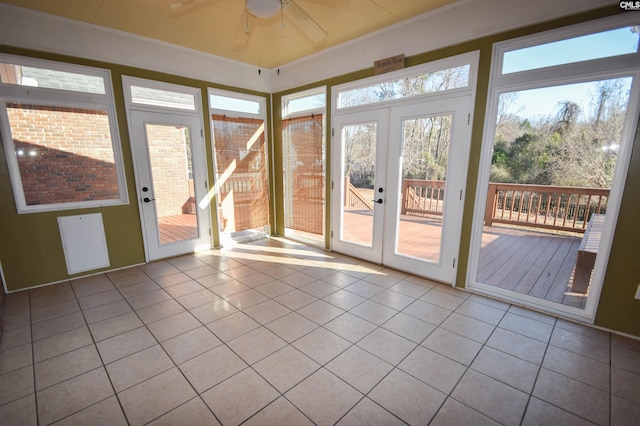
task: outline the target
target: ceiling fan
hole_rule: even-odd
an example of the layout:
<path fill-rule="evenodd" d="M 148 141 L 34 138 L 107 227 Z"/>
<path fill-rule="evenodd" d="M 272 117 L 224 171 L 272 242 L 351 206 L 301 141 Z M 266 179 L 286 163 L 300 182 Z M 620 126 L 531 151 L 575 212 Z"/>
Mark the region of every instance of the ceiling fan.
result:
<path fill-rule="evenodd" d="M 236 34 L 236 45 L 242 45 L 247 43 L 256 19 L 270 19 L 280 14 L 280 25 L 283 29 L 286 17 L 299 31 L 313 42 L 319 42 L 328 36 L 326 31 L 307 13 L 293 0 L 244 0 L 245 4 Z M 212 5 L 221 0 L 177 0 L 172 2 L 168 5 L 169 9 L 175 13 L 188 13 L 192 10 L 195 11 L 196 7 L 204 7 Z"/>

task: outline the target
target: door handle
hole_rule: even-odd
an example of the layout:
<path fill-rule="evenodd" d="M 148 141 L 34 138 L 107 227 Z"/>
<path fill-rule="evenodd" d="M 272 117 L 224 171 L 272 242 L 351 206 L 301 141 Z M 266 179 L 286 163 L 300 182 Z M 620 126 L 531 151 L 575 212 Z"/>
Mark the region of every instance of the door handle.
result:
<path fill-rule="evenodd" d="M 147 197 L 146 197 L 142 200 L 146 203 L 148 203 L 155 200 L 155 198 L 151 199 Z"/>
<path fill-rule="evenodd" d="M 379 198 L 378 200 L 371 200 L 374 202 L 379 204 L 383 204 L 383 199 Z"/>

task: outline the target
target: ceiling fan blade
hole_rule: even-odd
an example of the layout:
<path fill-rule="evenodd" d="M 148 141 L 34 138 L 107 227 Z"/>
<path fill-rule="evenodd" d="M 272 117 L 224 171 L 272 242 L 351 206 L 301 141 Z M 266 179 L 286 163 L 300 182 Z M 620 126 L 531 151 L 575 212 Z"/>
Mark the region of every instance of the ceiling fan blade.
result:
<path fill-rule="evenodd" d="M 186 15 L 194 13 L 198 11 L 210 7 L 221 0 L 176 0 L 169 4 L 168 7 L 170 10 L 171 18 L 179 18 Z"/>
<path fill-rule="evenodd" d="M 291 18 L 292 23 L 297 27 L 314 42 L 319 42 L 326 38 L 327 34 L 325 30 L 293 0 L 283 0 L 285 15 Z"/>

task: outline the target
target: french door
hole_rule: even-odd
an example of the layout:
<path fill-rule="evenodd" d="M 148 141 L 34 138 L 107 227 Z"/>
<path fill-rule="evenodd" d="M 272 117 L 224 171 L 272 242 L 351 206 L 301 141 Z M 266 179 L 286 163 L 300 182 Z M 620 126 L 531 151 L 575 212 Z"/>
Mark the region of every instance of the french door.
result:
<path fill-rule="evenodd" d="M 207 184 L 204 143 L 201 132 L 202 126 L 199 117 L 133 110 L 130 115 L 132 132 L 132 141 L 140 207 L 147 255 L 149 261 L 192 252 L 200 248 L 206 249 L 211 247 L 210 220 L 207 191 Z"/>
<path fill-rule="evenodd" d="M 463 96 L 334 116 L 332 218 L 332 246 L 333 250 L 447 283 L 454 283 L 460 237 L 463 199 L 470 142 L 469 117 L 471 97 Z"/>

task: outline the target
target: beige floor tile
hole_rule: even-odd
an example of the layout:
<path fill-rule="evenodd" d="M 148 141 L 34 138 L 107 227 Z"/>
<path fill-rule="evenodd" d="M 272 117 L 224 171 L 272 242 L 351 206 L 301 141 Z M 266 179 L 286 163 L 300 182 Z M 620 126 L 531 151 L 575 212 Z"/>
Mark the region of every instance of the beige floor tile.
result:
<path fill-rule="evenodd" d="M 442 328 L 480 343 L 485 343 L 495 328 L 493 325 L 471 318 L 453 312 L 441 325 Z"/>
<path fill-rule="evenodd" d="M 38 308 L 31 309 L 31 319 L 33 323 L 50 320 L 75 312 L 77 312 L 81 309 L 78 303 L 75 299 L 70 301 L 54 304 L 48 304 Z"/>
<path fill-rule="evenodd" d="M 336 424 L 339 426 L 359 426 L 363 425 L 376 426 L 396 426 L 405 425 L 405 423 L 390 413 L 368 398 L 365 397 Z"/>
<path fill-rule="evenodd" d="M 467 300 L 478 303 L 495 308 L 501 310 L 505 312 L 509 309 L 511 305 L 507 303 L 500 301 L 484 296 L 475 294 L 471 294 Z"/>
<path fill-rule="evenodd" d="M 640 375 L 632 372 L 614 367 L 612 367 L 611 374 L 611 394 L 621 397 L 636 404 L 640 404 Z"/>
<path fill-rule="evenodd" d="M 168 275 L 160 277 L 154 278 L 154 280 L 160 287 L 165 288 L 184 282 L 191 280 L 192 279 L 187 275 L 182 272 L 177 273 Z"/>
<path fill-rule="evenodd" d="M 79 426 L 83 425 L 100 426 L 126 426 L 127 422 L 124 414 L 116 397 L 112 396 L 89 407 L 81 411 L 63 419 L 55 424 L 57 426 Z"/>
<path fill-rule="evenodd" d="M 307 418 L 292 404 L 283 397 L 280 397 L 246 421 L 243 425 L 250 426 L 279 425 L 286 425 L 309 426 L 314 424 Z"/>
<path fill-rule="evenodd" d="M 87 309 L 82 312 L 87 323 L 88 324 L 92 324 L 131 312 L 132 312 L 131 306 L 123 299 L 117 301 L 102 305 L 93 308 Z"/>
<path fill-rule="evenodd" d="M 413 317 L 400 312 L 383 324 L 382 327 L 390 331 L 416 343 L 420 343 L 430 334 L 431 334 L 436 327 L 433 325 Z"/>
<path fill-rule="evenodd" d="M 302 353 L 291 346 L 287 346 L 274 353 L 253 365 L 253 368 L 281 393 L 284 393 L 313 373 L 320 368 L 320 365 Z"/>
<path fill-rule="evenodd" d="M 243 284 L 236 280 L 229 277 L 229 280 L 217 285 L 208 287 L 212 291 L 217 295 L 223 298 L 230 297 L 235 294 L 250 290 L 251 289 L 248 285 Z"/>
<path fill-rule="evenodd" d="M 82 298 L 91 295 L 108 291 L 115 289 L 115 286 L 108 279 L 105 275 L 96 275 L 94 282 L 85 282 L 73 281 L 71 282 L 73 290 L 77 298 Z"/>
<path fill-rule="evenodd" d="M 444 401 L 446 396 L 435 389 L 399 370 L 395 369 L 367 395 L 369 398 L 405 422 L 412 425 L 423 424 L 428 424 Z"/>
<path fill-rule="evenodd" d="M 31 327 L 33 340 L 38 340 L 49 337 L 64 332 L 86 326 L 82 312 L 79 311 L 47 321 L 36 323 Z M 6 335 L 3 334 L 3 346 Z"/>
<path fill-rule="evenodd" d="M 246 368 L 247 364 L 226 346 L 219 346 L 180 365 L 181 370 L 199 394 L 211 388 L 231 376 Z M 216 365 L 216 369 L 211 367 Z"/>
<path fill-rule="evenodd" d="M 278 280 L 272 281 L 254 288 L 256 290 L 270 298 L 274 298 L 281 295 L 293 290 L 295 288 Z"/>
<path fill-rule="evenodd" d="M 202 395 L 203 399 L 223 425 L 238 425 L 255 414 L 280 396 L 278 392 L 252 369 L 246 369 L 221 383 L 216 386 Z"/>
<path fill-rule="evenodd" d="M 21 311 L 14 309 L 12 310 L 17 313 L 9 314 L 8 309 L 4 307 L 3 320 L 4 320 L 3 329 L 5 331 L 11 330 L 23 327 L 31 326 L 31 317 L 30 310 L 28 309 Z"/>
<path fill-rule="evenodd" d="M 58 384 L 39 391 L 37 395 L 38 419 L 41 424 L 49 424 L 82 410 L 113 395 L 113 390 L 110 383 L 104 368 L 98 368 Z"/>
<path fill-rule="evenodd" d="M 640 375 L 640 349 L 624 347 L 615 345 L 611 345 L 611 365 Z"/>
<path fill-rule="evenodd" d="M 90 330 L 93 337 L 94 341 L 98 342 L 123 333 L 143 326 L 143 324 L 135 313 L 132 312 L 120 315 L 101 321 L 89 325 Z"/>
<path fill-rule="evenodd" d="M 252 288 L 258 287 L 273 281 L 275 280 L 272 276 L 265 274 L 261 272 L 256 272 L 245 276 L 240 276 L 235 278 L 240 282 Z"/>
<path fill-rule="evenodd" d="M 551 345 L 589 357 L 603 363 L 610 363 L 611 348 L 609 342 L 596 338 L 591 337 L 584 334 L 572 332 L 556 326 L 551 336 L 550 345 Z"/>
<path fill-rule="evenodd" d="M 514 305 L 509 306 L 509 313 L 514 314 L 545 323 L 552 326 L 556 324 L 556 318 L 552 316 L 542 313 L 527 309 L 520 306 Z"/>
<path fill-rule="evenodd" d="M 451 310 L 444 309 L 419 300 L 417 300 L 402 311 L 404 313 L 434 325 L 438 326 L 451 314 Z"/>
<path fill-rule="evenodd" d="M 406 278 L 409 275 L 392 269 L 382 269 L 379 274 L 374 274 L 370 275 L 363 280 L 382 287 L 388 288 L 392 286 Z"/>
<path fill-rule="evenodd" d="M 57 356 L 35 364 L 34 368 L 35 376 L 36 392 L 66 380 L 102 366 L 102 363 L 94 344 L 89 345 Z"/>
<path fill-rule="evenodd" d="M 330 371 L 364 394 L 368 393 L 377 383 L 393 369 L 393 366 L 382 360 L 370 354 L 357 346 L 353 346 L 344 352 L 327 364 L 325 367 Z"/>
<path fill-rule="evenodd" d="M 349 285 L 354 283 L 360 279 L 347 274 L 340 272 L 335 272 L 320 279 L 321 280 L 342 288 L 344 288 Z"/>
<path fill-rule="evenodd" d="M 17 328 L 10 330 L 2 330 L 1 333 L 0 348 L 0 352 L 9 349 L 26 344 L 28 344 L 32 342 L 31 327 L 29 326 L 25 326 L 23 327 Z"/>
<path fill-rule="evenodd" d="M 200 397 L 196 397 L 183 404 L 159 418 L 149 423 L 149 426 L 163 426 L 186 425 L 197 425 L 218 426 L 220 423 Z"/>
<path fill-rule="evenodd" d="M 62 302 L 74 301 L 76 297 L 69 282 L 52 285 L 45 286 L 29 290 L 30 296 L 30 303 L 32 309 L 50 305 L 64 303 Z"/>
<path fill-rule="evenodd" d="M 162 342 L 176 336 L 201 326 L 200 322 L 188 312 L 183 312 L 147 325 L 151 332 L 159 342 Z"/>
<path fill-rule="evenodd" d="M 175 337 L 162 342 L 163 347 L 172 359 L 175 364 L 180 364 L 194 357 L 210 350 L 222 344 L 222 342 L 216 337 L 205 327 L 202 326 Z"/>
<path fill-rule="evenodd" d="M 441 328 L 437 328 L 423 341 L 421 345 L 448 358 L 465 365 L 470 365 L 473 360 L 481 349 L 483 345 L 472 340 Z"/>
<path fill-rule="evenodd" d="M 205 291 L 205 293 L 212 293 L 208 289 L 196 281 L 192 280 L 181 283 L 165 288 L 165 291 L 173 297 L 177 299 L 183 296 L 189 295 L 198 292 Z"/>
<path fill-rule="evenodd" d="M 135 426 L 145 424 L 159 417 L 195 397 L 196 395 L 192 388 L 182 375 L 177 368 L 173 368 L 122 392 L 118 396 L 127 418 L 130 425 Z"/>
<path fill-rule="evenodd" d="M 251 289 L 244 291 L 240 292 L 224 298 L 231 304 L 240 309 L 245 309 L 263 302 L 269 299 L 259 292 Z"/>
<path fill-rule="evenodd" d="M 423 347 L 419 346 L 404 359 L 398 366 L 398 368 L 438 390 L 448 395 L 453 389 L 466 370 L 465 366 Z"/>
<path fill-rule="evenodd" d="M 307 334 L 319 327 L 317 324 L 311 321 L 295 312 L 292 312 L 273 321 L 266 325 L 267 328 L 286 341 L 290 343 Z"/>
<path fill-rule="evenodd" d="M 542 363 L 547 346 L 546 344 L 538 340 L 507 330 L 499 327 L 494 330 L 494 332 L 486 343 L 486 345 L 503 352 L 508 353 L 519 358 L 538 365 Z"/>
<path fill-rule="evenodd" d="M 269 300 L 245 309 L 242 311 L 261 324 L 266 324 L 281 317 L 286 315 L 291 312 L 291 310 L 280 304 L 272 300 Z"/>
<path fill-rule="evenodd" d="M 325 324 L 324 328 L 329 330 L 349 341 L 355 343 L 362 339 L 376 328 L 376 325 L 350 313 L 346 312 L 333 320 Z"/>
<path fill-rule="evenodd" d="M 323 298 L 341 289 L 338 287 L 320 280 L 318 280 L 311 283 L 301 287 L 299 289 L 314 296 L 319 298 Z"/>
<path fill-rule="evenodd" d="M 115 289 L 108 291 L 91 295 L 78 299 L 80 306 L 83 310 L 92 308 L 121 300 L 123 298 L 119 291 Z"/>
<path fill-rule="evenodd" d="M 321 365 L 325 364 L 348 348 L 351 344 L 346 340 L 331 332 L 323 328 L 318 328 L 293 343 L 292 345 Z"/>
<path fill-rule="evenodd" d="M 148 324 L 185 312 L 185 309 L 178 302 L 173 299 L 171 299 L 139 309 L 135 310 L 142 321 L 146 324 Z"/>
<path fill-rule="evenodd" d="M 237 312 L 235 313 L 224 317 L 207 325 L 208 328 L 220 339 L 224 342 L 227 342 L 236 338 L 256 328 L 260 327 L 260 324 L 247 315 L 242 312 Z"/>
<path fill-rule="evenodd" d="M 235 339 L 228 342 L 227 345 L 248 364 L 251 365 L 275 352 L 288 344 L 276 335 L 264 327 L 259 327 Z"/>
<path fill-rule="evenodd" d="M 424 294 L 420 299 L 420 300 L 445 309 L 453 311 L 457 309 L 464 301 L 464 299 L 438 290 L 443 286 L 439 286 Z"/>
<path fill-rule="evenodd" d="M 0 424 L 11 426 L 37 426 L 37 415 L 35 399 L 35 395 L 31 394 L 4 405 L 0 405 Z"/>
<path fill-rule="evenodd" d="M 116 287 L 120 289 L 125 287 L 131 285 L 145 281 L 149 281 L 149 276 L 141 271 L 134 268 L 130 268 L 129 271 L 118 271 L 108 273 L 107 275 L 112 282 Z M 121 272 L 125 275 L 120 275 L 120 272 Z"/>
<path fill-rule="evenodd" d="M 34 373 L 32 365 L 18 369 L 16 369 L 4 374 L 0 374 L 0 405 L 2 405 L 34 393 Z"/>
<path fill-rule="evenodd" d="M 598 424 L 607 424 L 609 420 L 609 394 L 598 389 L 574 380 L 567 377 L 543 368 L 540 372 L 533 391 L 532 395 L 567 411 Z"/>
<path fill-rule="evenodd" d="M 0 375 L 28 366 L 33 364 L 32 347 L 32 343 L 28 343 L 1 351 L 0 352 Z"/>
<path fill-rule="evenodd" d="M 610 366 L 585 356 L 550 345 L 549 344 L 542 366 L 547 369 L 562 374 L 571 378 L 598 388 L 604 391 L 609 392 L 611 382 L 610 375 Z"/>
<path fill-rule="evenodd" d="M 344 288 L 344 289 L 367 299 L 369 299 L 375 296 L 385 290 L 385 288 L 371 283 L 364 280 L 362 280 L 354 283 Z"/>
<path fill-rule="evenodd" d="M 140 327 L 135 329 L 98 342 L 96 346 L 105 365 L 157 344 L 156 340 L 146 327 Z"/>
<path fill-rule="evenodd" d="M 288 392 L 284 396 L 317 425 L 331 425 L 335 423 L 352 408 L 356 405 L 363 395 L 326 370 L 320 369 Z"/>
<path fill-rule="evenodd" d="M 289 285 L 297 288 L 302 287 L 312 282 L 317 280 L 317 278 L 307 275 L 301 272 L 296 272 L 286 276 L 279 280 Z"/>
<path fill-rule="evenodd" d="M 350 310 L 349 312 L 377 325 L 380 326 L 399 312 L 396 310 L 372 301 L 368 300 Z"/>
<path fill-rule="evenodd" d="M 622 398 L 616 396 L 612 396 L 611 401 L 611 424 L 618 426 L 633 426 L 637 425 L 640 414 L 640 404 L 635 404 Z"/>
<path fill-rule="evenodd" d="M 375 355 L 389 363 L 395 366 L 405 358 L 410 352 L 416 348 L 417 344 L 382 328 L 378 328 L 358 342 L 358 346 Z"/>
<path fill-rule="evenodd" d="M 367 300 L 363 297 L 345 290 L 341 289 L 335 292 L 334 292 L 323 298 L 323 300 L 335 306 L 344 310 L 349 310 L 357 306 Z"/>
<path fill-rule="evenodd" d="M 107 372 L 115 389 L 118 393 L 154 376 L 155 376 L 174 367 L 174 364 L 158 344 L 106 365 Z"/>
<path fill-rule="evenodd" d="M 501 320 L 505 315 L 505 311 L 501 309 L 493 307 L 467 299 L 456 309 L 456 312 L 463 315 L 494 325 L 498 325 Z"/>
<path fill-rule="evenodd" d="M 404 309 L 416 300 L 411 297 L 398 292 L 393 291 L 389 290 L 385 290 L 370 299 L 373 301 L 381 304 L 393 309 L 400 311 Z"/>
<path fill-rule="evenodd" d="M 560 425 L 583 426 L 593 426 L 593 423 L 586 420 L 539 399 L 532 397 L 529 403 L 522 422 L 522 426 L 547 425 Z M 623 423 L 612 423 L 615 425 L 620 425 Z"/>
<path fill-rule="evenodd" d="M 240 311 L 225 300 L 219 299 L 218 301 L 212 302 L 190 309 L 190 311 L 202 324 L 207 324 Z"/>
<path fill-rule="evenodd" d="M 198 268 L 204 267 L 208 265 L 200 260 L 196 259 L 193 255 L 185 255 L 184 256 L 174 257 L 176 258 L 167 259 L 167 262 L 184 272 Z"/>
<path fill-rule="evenodd" d="M 312 321 L 319 325 L 325 324 L 345 312 L 345 311 L 322 300 L 318 300 L 299 309 L 297 312 Z"/>
<path fill-rule="evenodd" d="M 190 269 L 185 271 L 185 273 L 193 279 L 196 279 L 204 277 L 210 275 L 214 274 L 219 271 L 214 268 L 208 265 L 203 265 L 205 266 L 200 266 L 196 268 Z"/>
<path fill-rule="evenodd" d="M 500 423 L 505 424 L 519 424 L 526 407 L 529 395 L 503 383 L 477 372 L 469 369 L 464 375 L 456 387 L 451 395 L 455 399 Z"/>
<path fill-rule="evenodd" d="M 436 285 L 434 284 L 424 285 L 426 284 L 412 282 L 411 280 L 405 279 L 393 285 L 389 289 L 406 295 L 414 298 L 418 298 L 424 295 L 428 291 Z"/>
<path fill-rule="evenodd" d="M 465 425 L 484 426 L 497 426 L 501 424 L 468 407 L 452 398 L 448 398 L 437 413 L 430 425 L 435 426 Z"/>
<path fill-rule="evenodd" d="M 318 299 L 316 297 L 302 291 L 296 289 L 275 298 L 274 300 L 290 309 L 295 311 L 314 302 Z"/>
<path fill-rule="evenodd" d="M 185 308 L 190 310 L 196 307 L 215 302 L 222 299 L 221 298 L 209 290 L 205 288 L 201 290 L 181 296 L 175 298 Z"/>
<path fill-rule="evenodd" d="M 544 343 L 548 343 L 554 326 L 545 323 L 508 312 L 503 318 L 499 324 L 499 327 L 511 331 L 540 341 Z"/>
<path fill-rule="evenodd" d="M 93 343 L 89 329 L 85 326 L 37 341 L 33 343 L 33 358 L 36 363 L 55 356 L 83 347 Z"/>
<path fill-rule="evenodd" d="M 151 280 L 144 281 L 120 288 L 119 290 L 125 298 L 129 299 L 134 297 L 143 295 L 151 292 L 160 290 L 162 288 L 157 284 Z"/>
<path fill-rule="evenodd" d="M 167 262 L 163 261 L 157 261 L 152 263 L 151 263 L 140 266 L 139 269 L 149 276 L 154 279 L 171 275 L 181 272 L 176 267 Z"/>
<path fill-rule="evenodd" d="M 485 375 L 507 384 L 527 393 L 531 393 L 539 370 L 538 366 L 513 356 L 486 346 L 480 352 L 472 364 L 471 368 Z"/>

